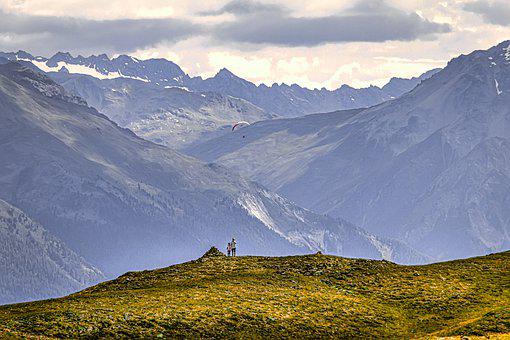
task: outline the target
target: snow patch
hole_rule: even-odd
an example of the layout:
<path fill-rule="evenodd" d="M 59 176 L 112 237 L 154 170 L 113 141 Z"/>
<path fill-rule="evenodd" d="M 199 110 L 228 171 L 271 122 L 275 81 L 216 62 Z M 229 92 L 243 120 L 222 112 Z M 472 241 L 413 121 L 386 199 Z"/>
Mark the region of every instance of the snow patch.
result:
<path fill-rule="evenodd" d="M 502 92 L 499 87 L 499 84 L 497 80 L 495 78 L 494 80 L 496 89 L 497 95 L 500 95 Z"/>
<path fill-rule="evenodd" d="M 127 78 L 137 80 L 148 83 L 149 82 L 151 82 L 147 79 L 141 78 L 141 77 L 125 75 L 118 71 L 118 73 L 120 76 L 116 78 Z"/>
<path fill-rule="evenodd" d="M 270 229 L 274 231 L 283 236 L 285 236 L 276 228 L 275 223 L 267 211 L 263 203 L 255 197 L 251 195 L 246 195 L 237 201 L 249 214 L 259 220 Z"/>
<path fill-rule="evenodd" d="M 325 238 L 326 230 L 322 229 L 311 229 L 305 234 L 299 231 L 295 230 L 289 232 L 285 237 L 290 243 L 300 246 L 306 247 L 311 250 L 314 251 L 320 250 L 323 251 L 325 250 Z"/>
<path fill-rule="evenodd" d="M 101 73 L 97 69 L 83 65 L 73 64 L 67 63 L 63 61 L 58 62 L 56 67 L 48 66 L 46 61 L 34 60 L 29 59 L 17 58 L 17 60 L 26 61 L 31 62 L 35 66 L 41 70 L 45 72 L 58 72 L 64 67 L 72 74 L 81 74 L 88 75 L 101 80 L 107 79 L 126 78 L 149 82 L 148 80 L 139 77 L 124 75 L 119 71 L 115 72 Z"/>
<path fill-rule="evenodd" d="M 373 235 L 368 234 L 366 235 L 370 242 L 374 245 L 381 255 L 384 260 L 392 261 L 392 254 L 393 252 L 392 248 L 388 245 L 383 243 L 379 240 Z"/>
<path fill-rule="evenodd" d="M 243 197 L 239 198 L 238 202 L 248 213 L 250 215 L 256 218 L 260 221 L 267 227 L 293 244 L 298 245 L 302 245 L 307 246 L 312 249 L 301 233 L 297 231 L 292 231 L 287 234 L 281 231 L 276 225 L 276 224 L 267 211 L 263 203 L 260 199 L 252 195 L 243 195 Z M 316 235 L 319 240 L 316 242 L 320 242 L 321 235 Z"/>
<path fill-rule="evenodd" d="M 164 88 L 169 89 L 174 88 L 183 90 L 188 92 L 192 92 L 189 88 L 182 86 L 164 86 Z"/>

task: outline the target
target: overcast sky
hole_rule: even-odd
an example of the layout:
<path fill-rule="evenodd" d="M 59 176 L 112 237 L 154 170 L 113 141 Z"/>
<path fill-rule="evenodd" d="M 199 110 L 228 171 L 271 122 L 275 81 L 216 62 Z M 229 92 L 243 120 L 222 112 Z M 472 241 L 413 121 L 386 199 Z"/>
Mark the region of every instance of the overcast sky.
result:
<path fill-rule="evenodd" d="M 106 1 L 83 0 L 0 0 L 0 51 L 25 50 L 37 55 L 49 56 L 60 50 L 83 55 L 106 53 L 112 57 L 123 52 L 140 58 L 163 57 L 178 63 L 190 75 L 212 76 L 222 67 L 256 83 L 297 83 L 304 86 L 334 88 L 345 83 L 354 86 L 383 85 L 391 76 L 408 77 L 416 75 L 432 68 L 444 66 L 448 60 L 459 54 L 487 48 L 510 38 L 510 0 L 435 1 L 425 0 L 323 0 L 319 1 L 299 0 L 266 1 L 242 0 L 227 1 L 223 0 L 192 1 L 184 0 L 112 0 Z"/>

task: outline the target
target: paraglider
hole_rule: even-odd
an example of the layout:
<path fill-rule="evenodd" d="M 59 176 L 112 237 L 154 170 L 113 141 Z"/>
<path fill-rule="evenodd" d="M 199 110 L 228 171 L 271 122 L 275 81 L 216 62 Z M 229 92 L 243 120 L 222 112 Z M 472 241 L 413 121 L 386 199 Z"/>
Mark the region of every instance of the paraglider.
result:
<path fill-rule="evenodd" d="M 235 130 L 244 126 L 250 125 L 251 124 L 245 121 L 241 121 L 236 123 L 232 126 L 232 131 L 236 131 Z"/>

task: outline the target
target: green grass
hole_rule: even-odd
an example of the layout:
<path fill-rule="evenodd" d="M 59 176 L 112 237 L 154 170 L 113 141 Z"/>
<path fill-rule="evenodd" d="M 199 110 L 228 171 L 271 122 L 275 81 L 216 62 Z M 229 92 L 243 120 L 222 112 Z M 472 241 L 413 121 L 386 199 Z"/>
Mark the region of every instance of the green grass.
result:
<path fill-rule="evenodd" d="M 243 337 L 247 338 L 390 337 L 432 337 L 466 335 L 510 334 L 510 251 L 482 257 L 421 266 L 401 266 L 389 262 L 345 258 L 321 255 L 297 256 L 273 258 L 263 257 L 239 257 L 207 256 L 201 259 L 157 270 L 128 273 L 116 279 L 63 298 L 0 307 L 0 336 L 93 337 Z"/>

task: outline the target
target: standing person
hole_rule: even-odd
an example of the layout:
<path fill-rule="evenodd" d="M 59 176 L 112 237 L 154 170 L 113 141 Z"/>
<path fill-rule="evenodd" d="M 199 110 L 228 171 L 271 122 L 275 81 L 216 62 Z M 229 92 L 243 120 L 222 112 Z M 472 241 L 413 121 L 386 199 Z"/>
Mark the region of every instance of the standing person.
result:
<path fill-rule="evenodd" d="M 232 246 L 231 248 L 231 243 L 229 242 L 227 246 L 227 256 L 230 256 L 231 254 Z"/>
<path fill-rule="evenodd" d="M 234 237 L 231 242 L 231 246 L 232 256 L 234 256 L 235 258 L 236 254 L 236 241 Z"/>

